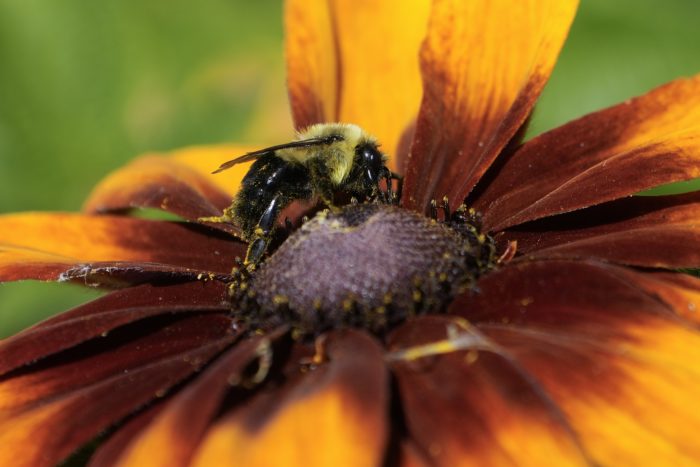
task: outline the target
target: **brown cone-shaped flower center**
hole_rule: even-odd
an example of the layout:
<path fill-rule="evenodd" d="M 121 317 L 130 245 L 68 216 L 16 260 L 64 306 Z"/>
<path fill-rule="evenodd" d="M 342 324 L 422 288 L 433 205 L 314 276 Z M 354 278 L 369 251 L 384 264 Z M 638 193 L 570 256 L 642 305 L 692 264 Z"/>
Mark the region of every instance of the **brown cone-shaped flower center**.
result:
<path fill-rule="evenodd" d="M 397 207 L 378 204 L 349 205 L 336 212 L 323 212 L 305 224 L 285 241 L 280 247 L 254 274 L 244 289 L 237 312 L 254 330 L 289 323 L 299 335 L 313 335 L 327 329 L 342 326 L 362 327 L 379 333 L 414 314 L 439 312 L 453 295 L 473 286 L 477 277 L 492 265 L 493 244 L 490 238 L 479 234 L 475 227 L 465 221 L 439 222 Z"/>

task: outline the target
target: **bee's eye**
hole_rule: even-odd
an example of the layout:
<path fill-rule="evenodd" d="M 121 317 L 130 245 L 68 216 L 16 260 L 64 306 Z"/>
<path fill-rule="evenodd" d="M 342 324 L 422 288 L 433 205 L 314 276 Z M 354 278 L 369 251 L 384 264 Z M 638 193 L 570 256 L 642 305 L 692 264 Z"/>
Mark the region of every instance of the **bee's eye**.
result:
<path fill-rule="evenodd" d="M 370 145 L 358 146 L 356 150 L 362 160 L 362 164 L 365 169 L 365 176 L 370 185 L 375 186 L 378 184 L 383 172 L 384 162 L 382 155 L 379 151 L 376 146 Z"/>
<path fill-rule="evenodd" d="M 357 148 L 358 153 L 363 160 L 366 166 L 373 171 L 378 171 L 383 165 L 383 159 L 382 155 L 376 147 L 377 146 L 366 145 L 368 146 L 361 146 Z"/>
<path fill-rule="evenodd" d="M 366 179 L 371 186 L 377 186 L 383 173 L 383 157 L 375 145 L 363 145 L 356 148 L 357 155 L 359 156 L 362 161 L 362 165 L 364 169 Z"/>

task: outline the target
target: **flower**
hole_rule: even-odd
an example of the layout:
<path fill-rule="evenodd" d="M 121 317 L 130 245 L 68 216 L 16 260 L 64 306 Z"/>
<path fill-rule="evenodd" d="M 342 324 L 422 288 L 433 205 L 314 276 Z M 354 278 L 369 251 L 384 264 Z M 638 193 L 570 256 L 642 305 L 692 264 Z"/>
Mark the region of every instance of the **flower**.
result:
<path fill-rule="evenodd" d="M 95 301 L 49 319 L 0 343 L 0 463 L 7 465 L 54 465 L 88 442 L 98 440 L 92 464 L 171 465 L 583 464 L 689 463 L 700 456 L 695 434 L 700 414 L 693 397 L 699 388 L 697 313 L 700 280 L 672 271 L 700 266 L 699 193 L 640 199 L 629 195 L 654 186 L 700 176 L 700 77 L 678 80 L 622 104 L 589 115 L 519 145 L 521 133 L 563 43 L 576 9 L 576 1 L 536 0 L 518 2 L 437 0 L 412 4 L 337 1 L 312 3 L 290 0 L 286 10 L 289 88 L 295 122 L 300 128 L 321 121 L 352 121 L 377 134 L 405 177 L 403 208 L 425 214 L 432 199 L 463 200 L 482 214 L 482 226 L 501 246 L 517 244 L 516 256 L 480 277 L 476 288 L 455 296 L 442 312 L 408 318 L 380 337 L 360 327 L 329 329 L 313 340 L 291 338 L 288 326 L 253 334 L 236 328 L 227 286 L 234 257 L 244 255 L 246 245 L 230 235 L 236 227 L 198 225 L 197 218 L 217 215 L 228 203 L 242 171 L 215 178 L 207 174 L 241 148 L 196 149 L 138 159 L 102 182 L 87 201 L 84 214 L 19 214 L 0 217 L 0 278 L 75 281 L 116 290 Z M 191 222 L 152 221 L 123 214 L 132 207 L 157 207 Z"/>

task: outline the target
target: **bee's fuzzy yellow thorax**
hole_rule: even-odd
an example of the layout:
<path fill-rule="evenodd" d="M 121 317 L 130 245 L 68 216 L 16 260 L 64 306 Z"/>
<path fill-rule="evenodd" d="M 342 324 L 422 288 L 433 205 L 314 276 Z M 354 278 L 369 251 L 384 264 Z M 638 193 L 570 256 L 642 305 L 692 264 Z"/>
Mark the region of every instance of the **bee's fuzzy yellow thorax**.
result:
<path fill-rule="evenodd" d="M 334 142 L 318 152 L 311 153 L 307 150 L 301 149 L 288 149 L 280 152 L 280 156 L 288 160 L 294 160 L 302 163 L 319 154 L 327 160 L 327 165 L 330 170 L 330 177 L 333 183 L 340 185 L 348 176 L 352 167 L 356 146 L 363 144 L 370 144 L 377 145 L 377 139 L 356 125 L 347 123 L 324 123 L 313 125 L 298 133 L 297 140 L 302 140 L 337 135 L 341 136 L 342 140 Z"/>

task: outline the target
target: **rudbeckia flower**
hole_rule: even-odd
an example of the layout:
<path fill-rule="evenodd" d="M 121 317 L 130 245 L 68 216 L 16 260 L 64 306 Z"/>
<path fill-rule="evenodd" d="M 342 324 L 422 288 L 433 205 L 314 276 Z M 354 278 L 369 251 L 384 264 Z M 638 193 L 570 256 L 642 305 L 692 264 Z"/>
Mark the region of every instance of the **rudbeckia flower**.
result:
<path fill-rule="evenodd" d="M 384 304 L 381 332 L 361 321 L 325 319 L 345 311 L 346 301 L 328 301 L 314 319 L 325 324 L 300 335 L 290 312 L 269 313 L 253 327 L 257 311 L 233 284 L 235 258 L 247 250 L 234 225 L 197 222 L 200 218 L 220 215 L 236 191 L 246 167 L 215 176 L 210 174 L 220 163 L 253 148 L 231 147 L 198 148 L 140 158 L 97 185 L 80 214 L 16 214 L 0 217 L 0 279 L 70 281 L 113 290 L 99 299 L 48 319 L 0 343 L 0 465 L 52 466 L 82 447 L 91 446 L 90 465 L 553 465 L 683 465 L 700 460 L 700 405 L 694 402 L 700 388 L 699 279 L 675 271 L 700 266 L 700 192 L 649 198 L 631 196 L 650 187 L 700 177 L 700 76 L 675 81 L 636 98 L 581 118 L 521 144 L 523 130 L 563 44 L 578 5 L 570 0 L 388 2 L 289 0 L 286 9 L 288 81 L 293 117 L 298 129 L 320 122 L 354 122 L 377 136 L 405 181 L 400 207 L 359 207 L 361 220 L 331 236 L 334 224 L 313 218 L 279 246 L 249 279 L 260 296 L 287 289 L 286 300 L 329 298 L 344 286 Z M 147 220 L 129 213 L 145 206 L 179 215 L 180 221 Z M 415 271 L 447 288 L 443 295 L 429 295 L 413 280 Z M 418 303 L 434 298 L 430 313 L 391 304 L 401 293 Z M 440 262 L 456 255 L 471 266 L 455 272 Z M 304 318 L 314 306 L 302 300 L 293 311 Z M 432 200 L 450 202 L 434 220 Z M 455 210 L 461 202 L 474 211 Z"/>

